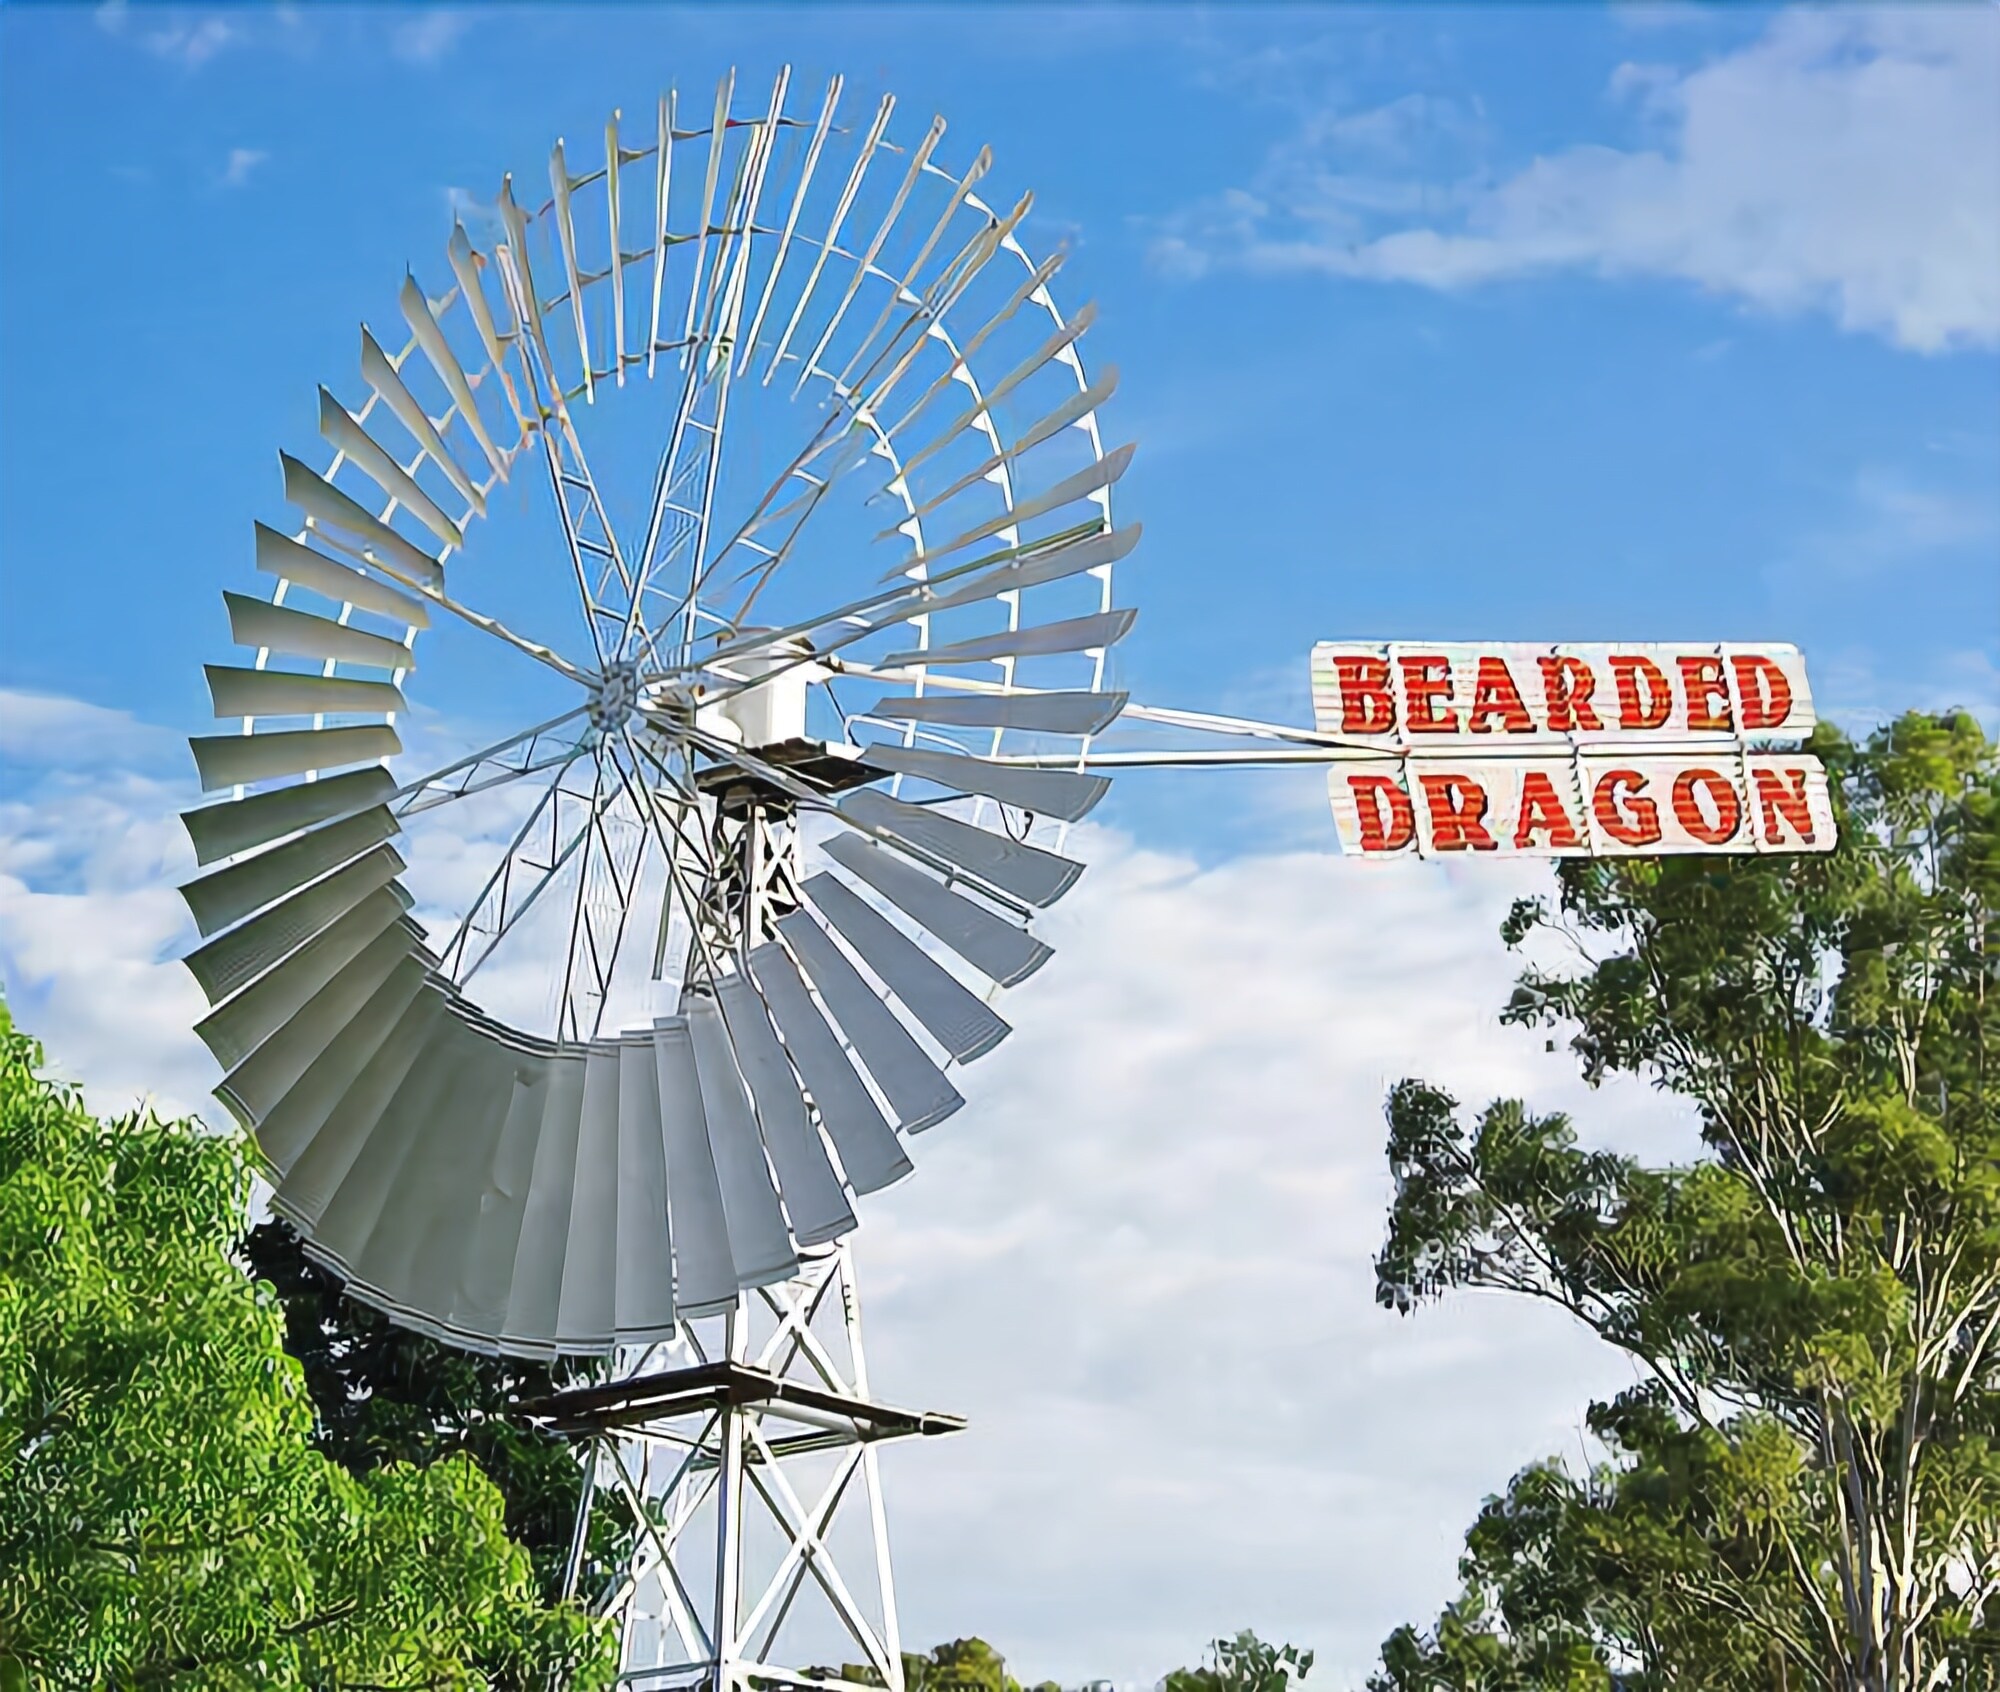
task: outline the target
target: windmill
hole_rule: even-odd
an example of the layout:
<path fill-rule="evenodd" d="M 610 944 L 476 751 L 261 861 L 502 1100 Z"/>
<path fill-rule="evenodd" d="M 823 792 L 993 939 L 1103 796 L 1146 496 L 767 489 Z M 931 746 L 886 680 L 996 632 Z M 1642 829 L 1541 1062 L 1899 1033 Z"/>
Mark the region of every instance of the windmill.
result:
<path fill-rule="evenodd" d="M 1050 290 L 1063 255 L 1036 258 L 1017 237 L 1030 201 L 986 198 L 987 152 L 949 164 L 943 120 L 905 129 L 892 99 L 853 102 L 839 81 L 796 101 L 787 72 L 740 104 L 735 80 L 552 152 L 546 194 L 506 181 L 492 206 L 454 227 L 437 270 L 402 283 L 394 332 L 360 331 L 358 381 L 319 392 L 320 466 L 281 453 L 286 521 L 254 530 L 267 595 L 224 594 L 241 661 L 206 671 L 220 731 L 191 742 L 207 802 L 185 816 L 201 869 L 183 890 L 202 938 L 186 960 L 212 1006 L 196 1030 L 226 1071 L 217 1092 L 255 1137 L 281 1214 L 356 1296 L 444 1343 L 525 1357 L 608 1359 L 608 1377 L 542 1407 L 589 1452 L 570 1581 L 582 1571 L 593 1499 L 609 1492 L 639 1525 L 630 1562 L 593 1599 L 620 1617 L 627 1685 L 799 1680 L 784 1634 L 816 1603 L 873 1677 L 902 1685 L 877 1446 L 963 1425 L 873 1398 L 848 1245 L 860 1198 L 908 1175 L 919 1138 L 961 1107 L 958 1073 L 1010 1032 L 994 1002 L 1050 959 L 1032 924 L 1082 872 L 1066 845 L 1120 763 L 1344 763 L 1423 801 L 1396 723 L 1339 720 L 1356 698 L 1411 709 L 1408 654 L 1329 655 L 1321 724 L 1312 730 L 1129 704 L 1106 660 L 1135 617 L 1113 586 L 1140 533 L 1111 514 L 1131 446 L 1107 450 L 1098 420 L 1117 378 L 1081 360 L 1090 307 L 1065 317 Z M 1362 851 L 1451 847 L 1382 787 L 1336 788 L 1336 815 Z M 471 752 L 424 756 L 440 732 L 406 692 L 419 666 L 443 677 L 428 707 L 512 722 Z M 1105 751 L 1097 740 L 1122 713 L 1167 744 Z M 1545 723 L 1556 771 L 1586 778 L 1575 734 Z M 420 907 L 405 874 L 429 853 L 446 896 Z M 1654 722 L 1713 752 L 1682 703 Z M 539 523 L 477 524 L 534 499 Z"/>

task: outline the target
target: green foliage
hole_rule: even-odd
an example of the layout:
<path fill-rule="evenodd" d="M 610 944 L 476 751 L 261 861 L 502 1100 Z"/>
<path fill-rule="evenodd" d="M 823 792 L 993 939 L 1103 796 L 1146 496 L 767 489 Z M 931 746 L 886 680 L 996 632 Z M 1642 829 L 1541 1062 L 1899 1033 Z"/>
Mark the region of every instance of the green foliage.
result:
<path fill-rule="evenodd" d="M 286 1351 L 301 1364 L 315 1414 L 314 1443 L 352 1474 L 363 1477 L 393 1462 L 426 1466 L 460 1453 L 470 1456 L 501 1491 L 508 1535 L 530 1552 L 544 1601 L 554 1602 L 559 1593 L 581 1493 L 582 1467 L 571 1444 L 515 1419 L 518 1406 L 576 1383 L 542 1364 L 474 1354 L 436 1343 L 343 1296 L 341 1280 L 307 1257 L 295 1232 L 272 1220 L 249 1232 L 241 1252 L 252 1274 L 275 1288 L 283 1307 Z M 577 1586 L 582 1593 L 597 1591 L 622 1562 L 635 1528 L 622 1496 L 600 1496 L 592 1510 L 590 1541 Z"/>
<path fill-rule="evenodd" d="M 1004 1659 L 983 1639 L 971 1637 L 940 1644 L 926 1655 L 904 1652 L 902 1658 L 906 1692 L 1024 1692 L 1019 1682 L 1006 1673 Z M 835 1670 L 821 1668 L 804 1671 L 813 1678 L 836 1678 L 863 1685 L 882 1687 L 885 1683 L 875 1669 L 867 1665 L 846 1664 Z M 1060 1692 L 1049 1683 L 1034 1688 L 1032 1692 Z"/>
<path fill-rule="evenodd" d="M 228 1257 L 250 1180 L 241 1142 L 146 1115 L 99 1123 L 71 1092 L 39 1077 L 40 1050 L 0 1021 L 0 1640 L 0 1684 L 59 1688 L 417 1688 L 607 1684 L 611 1645 L 599 1623 L 537 1602 L 528 1556 L 506 1536 L 501 1496 L 462 1453 L 424 1468 L 393 1462 L 357 1478 L 312 1447 L 313 1410 L 298 1365 L 285 1354 L 279 1304 Z"/>
<path fill-rule="evenodd" d="M 1314 1652 L 1287 1645 L 1277 1646 L 1266 1643 L 1247 1629 L 1228 1639 L 1213 1640 L 1200 1667 L 1171 1671 L 1162 1682 L 1163 1692 L 1289 1692 L 1294 1682 L 1305 1679 L 1314 1661 Z"/>
<path fill-rule="evenodd" d="M 1815 744 L 1836 778 L 1840 849 L 1822 856 L 1565 862 L 1556 909 L 1525 900 L 1503 930 L 1510 945 L 1546 934 L 1584 960 L 1580 970 L 1526 969 L 1505 1015 L 1519 1025 L 1565 1027 L 1588 1080 L 1633 1072 L 1695 1104 L 1709 1156 L 1665 1168 L 1583 1147 L 1568 1121 L 1500 1100 L 1468 1128 L 1447 1093 L 1409 1080 L 1389 1095 L 1389 1157 L 1399 1186 L 1377 1270 L 1380 1300 L 1401 1311 L 1460 1286 L 1501 1289 L 1559 1304 L 1642 1364 L 1647 1385 L 1591 1412 L 1612 1459 L 1584 1479 L 1537 1466 L 1489 1504 L 1467 1541 L 1464 1597 L 1427 1633 L 1405 1628 L 1386 1643 L 1378 1688 L 1699 1685 L 1902 1692 L 1991 1676 L 2000 1623 L 2000 1139 L 1990 1061 L 2000 1032 L 1993 922 L 2000 897 L 2000 758 L 1968 716 L 1906 717 L 1859 747 L 1824 729 Z"/>

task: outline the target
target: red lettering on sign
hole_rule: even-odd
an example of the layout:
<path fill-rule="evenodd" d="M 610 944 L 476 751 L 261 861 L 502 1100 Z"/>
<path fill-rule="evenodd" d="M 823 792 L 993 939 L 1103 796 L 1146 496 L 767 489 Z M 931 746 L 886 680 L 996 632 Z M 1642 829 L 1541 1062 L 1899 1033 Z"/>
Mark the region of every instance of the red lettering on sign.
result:
<path fill-rule="evenodd" d="M 1765 843 L 1776 846 L 1784 843 L 1780 820 L 1788 823 L 1803 844 L 1813 845 L 1815 837 L 1807 786 L 1807 772 L 1803 769 L 1774 770 L 1761 768 L 1753 772 L 1754 785 L 1761 809 L 1762 829 Z"/>
<path fill-rule="evenodd" d="M 1489 802 L 1484 788 L 1470 777 L 1454 775 L 1425 775 L 1420 778 L 1431 826 L 1431 846 L 1434 851 L 1497 850 L 1497 844 L 1483 823 Z"/>
<path fill-rule="evenodd" d="M 1535 833 L 1546 831 L 1551 848 L 1574 848 L 1581 845 L 1577 831 L 1549 774 L 1544 771 L 1531 769 L 1524 774 L 1517 824 L 1513 844 L 1516 850 L 1532 849 Z"/>
<path fill-rule="evenodd" d="M 1453 693 L 1449 658 L 1438 656 L 1402 657 L 1399 661 L 1403 685 L 1407 730 L 1412 733 L 1455 732 L 1459 727 L 1457 714 L 1449 709 L 1438 711 L 1436 701 L 1449 702 Z"/>
<path fill-rule="evenodd" d="M 1791 712 L 1792 694 L 1789 682 L 1782 669 L 1771 659 L 1758 655 L 1736 655 L 1731 660 L 1741 712 L 1741 725 L 1744 730 L 1774 729 L 1783 724 Z"/>
<path fill-rule="evenodd" d="M 1359 821 L 1359 841 L 1362 852 L 1395 852 L 1407 847 L 1414 838 L 1415 820 L 1410 797 L 1400 783 L 1390 777 L 1375 775 L 1355 775 L 1347 778 Z"/>
<path fill-rule="evenodd" d="M 1741 804 L 1735 788 L 1724 776 L 1712 769 L 1696 768 L 1683 771 L 1676 778 L 1672 792 L 1672 803 L 1675 816 L 1681 827 L 1696 840 L 1706 845 L 1722 845 L 1734 837 L 1741 819 Z M 1697 787 L 1706 792 L 1716 812 L 1716 820 L 1711 823 L 1695 796 Z"/>
<path fill-rule="evenodd" d="M 1728 730 L 1731 726 L 1728 710 L 1729 688 L 1723 676 L 1722 659 L 1716 656 L 1681 656 L 1678 661 L 1682 684 L 1687 696 L 1687 723 L 1690 730 Z"/>
<path fill-rule="evenodd" d="M 1349 734 L 1377 734 L 1391 732 L 1395 726 L 1393 697 L 1389 685 L 1389 669 L 1386 659 L 1361 656 L 1340 656 L 1333 661 L 1342 704 L 1342 732 Z"/>
<path fill-rule="evenodd" d="M 1546 657 L 1539 660 L 1544 689 L 1548 727 L 1552 732 L 1593 731 L 1603 728 L 1591 700 L 1596 680 L 1588 664 L 1576 657 Z"/>
<path fill-rule="evenodd" d="M 1488 733 L 1488 718 L 1498 718 L 1507 733 L 1532 733 L 1534 725 L 1505 660 L 1497 656 L 1484 656 L 1479 660 L 1472 703 L 1468 713 L 1467 728 L 1474 733 Z"/>
<path fill-rule="evenodd" d="M 1658 665 L 1643 656 L 1622 655 L 1611 657 L 1609 661 L 1619 700 L 1619 727 L 1624 730 L 1652 730 L 1664 725 L 1671 711 L 1672 695 L 1668 678 Z"/>
<path fill-rule="evenodd" d="M 1593 813 L 1598 826 L 1613 840 L 1628 847 L 1642 847 L 1658 843 L 1663 835 L 1656 802 L 1640 796 L 1646 784 L 1644 776 L 1637 770 L 1622 768 L 1606 771 L 1597 781 L 1592 797 Z"/>

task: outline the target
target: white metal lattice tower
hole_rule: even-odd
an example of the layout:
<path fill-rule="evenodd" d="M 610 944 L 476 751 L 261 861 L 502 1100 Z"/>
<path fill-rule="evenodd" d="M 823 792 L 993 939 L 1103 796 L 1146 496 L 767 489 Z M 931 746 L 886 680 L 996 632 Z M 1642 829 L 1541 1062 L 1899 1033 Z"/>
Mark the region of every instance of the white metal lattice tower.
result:
<path fill-rule="evenodd" d="M 957 1417 L 903 1410 L 874 1401 L 869 1391 L 858 1296 L 848 1249 L 842 1245 L 811 1255 L 799 1276 L 745 1296 L 740 1308 L 624 1363 L 616 1380 L 566 1393 L 533 1410 L 548 1427 L 580 1439 L 586 1466 L 585 1492 L 566 1578 L 575 1595 L 620 1624 L 620 1683 L 637 1688 L 743 1687 L 752 1675 L 764 1682 L 837 1685 L 842 1663 L 863 1665 L 894 1692 L 902 1692 L 901 1648 L 878 1452 L 884 1441 L 955 1432 L 964 1425 Z M 636 1526 L 632 1558 L 601 1593 L 574 1592 L 593 1516 L 614 1501 Z"/>

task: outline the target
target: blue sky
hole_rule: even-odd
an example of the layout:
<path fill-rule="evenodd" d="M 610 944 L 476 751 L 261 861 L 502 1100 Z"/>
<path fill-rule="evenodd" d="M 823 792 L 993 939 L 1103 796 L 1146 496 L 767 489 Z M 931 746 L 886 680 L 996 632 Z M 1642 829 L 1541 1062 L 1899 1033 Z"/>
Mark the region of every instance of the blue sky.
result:
<path fill-rule="evenodd" d="M 207 1082 L 185 1047 L 173 808 L 192 796 L 181 736 L 204 722 L 199 663 L 226 656 L 220 589 L 250 587 L 249 520 L 278 510 L 275 452 L 312 442 L 315 383 L 349 380 L 357 319 L 390 320 L 403 264 L 435 265 L 455 193 L 490 194 L 506 168 L 538 180 L 555 134 L 595 135 L 608 109 L 792 65 L 803 89 L 834 73 L 948 118 L 951 156 L 993 145 L 995 200 L 1035 189 L 1029 245 L 1072 244 L 1061 297 L 1101 304 L 1089 354 L 1124 372 L 1106 438 L 1141 443 L 1120 500 L 1148 529 L 1122 594 L 1143 613 L 1118 662 L 1138 699 L 1306 720 L 1306 652 L 1316 638 L 1774 639 L 1805 649 L 1822 710 L 1859 729 L 1906 705 L 2000 711 L 2000 23 L 1993 8 L 1785 11 L 1746 7 L 924 9 L 10 7 L 0 12 L 0 706 L 0 962 L 7 992 L 63 1065 L 115 1100 L 145 1087 L 192 1105 Z M 1398 1325 L 1367 1307 L 1365 1261 L 1379 1223 L 1379 1083 L 1418 1066 L 1450 1085 L 1565 1096 L 1563 1076 L 1490 1026 L 1508 966 L 1490 937 L 1498 909 L 1539 872 L 1397 868 L 1354 895 L 1313 776 L 1126 779 L 1100 815 L 1100 874 L 1074 914 L 1064 1027 L 1010 1045 L 975 1146 L 879 1225 L 884 1345 L 901 1377 L 972 1397 L 976 1424 L 910 1517 L 906 1633 L 987 1632 L 1032 1675 L 1148 1679 L 1243 1622 L 1303 1639 L 1355 1669 L 1390 1625 L 1435 1608 L 1478 1496 L 1565 1435 L 1607 1362 L 1553 1329 L 1454 1314 Z M 1084 1038 L 1262 1066 L 1257 1116 L 1228 1089 L 1185 1137 L 1267 1127 L 1271 1176 L 1232 1224 L 1262 1246 L 1300 1191 L 1326 1198 L 1324 1237 L 1268 1264 L 1271 1296 L 1332 1301 L 1320 1427 L 1268 1474 L 1213 1430 L 1175 1422 L 1173 1380 L 1217 1355 L 1276 1370 L 1288 1342 L 1225 1300 L 1148 1303 L 1096 1206 L 1144 1192 L 1139 1238 L 1165 1262 L 1183 1253 L 1201 1161 L 1154 1161 L 1144 1190 L 1110 1184 L 1064 1220 L 1034 1205 L 1024 1160 L 1083 1155 L 1051 1127 L 1046 1077 L 1085 1063 Z M 992 1310 L 1079 1371 L 1046 1393 L 992 1372 L 962 1333 L 991 1282 L 944 1297 L 971 1238 L 1028 1303 Z M 1193 1112 L 1157 1075 L 1086 1068 L 1077 1129 L 1152 1160 L 1164 1111 Z M 1287 1012 L 1225 1041 L 1215 993 L 1233 970 Z M 1394 993 L 1410 994 L 1404 1041 L 1343 1042 L 1341 1020 Z M 1209 1562 L 1155 1569 L 1159 1534 L 1214 1509 Z M 1496 1407 L 1477 1439 L 1412 1407 L 1471 1396 Z M 1095 1264 L 1121 1290 L 1093 1317 L 1054 1263 Z M 1666 1120 L 1642 1098 L 1593 1103 L 1612 1135 Z M 1298 1495 L 1363 1531 L 1289 1535 Z M 1043 1565 L 1088 1584 L 1087 1614 L 1035 1590 Z M 992 1522 L 978 1549 L 947 1556 L 953 1510 Z M 1133 1418 L 1115 1488 L 1092 1440 Z M 1131 982 L 1156 967 L 1186 988 L 1170 1005 Z M 1300 1127 L 1331 1095 L 1346 1101 L 1339 1127 Z M 1148 952 L 1169 927 L 1216 943 Z"/>

